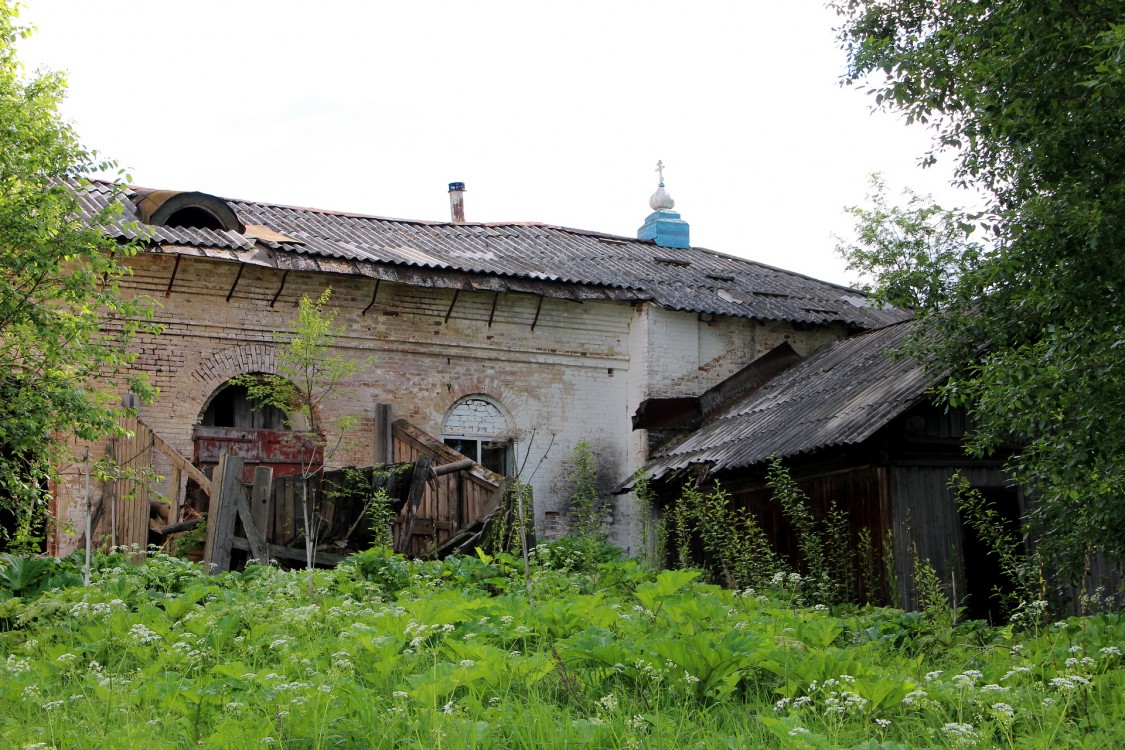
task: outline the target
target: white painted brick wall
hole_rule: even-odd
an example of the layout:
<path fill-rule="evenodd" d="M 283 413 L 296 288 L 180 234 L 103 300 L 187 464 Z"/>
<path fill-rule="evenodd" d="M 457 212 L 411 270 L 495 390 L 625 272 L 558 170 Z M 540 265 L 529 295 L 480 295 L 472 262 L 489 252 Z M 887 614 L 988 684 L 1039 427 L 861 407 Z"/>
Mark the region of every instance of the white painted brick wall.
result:
<path fill-rule="evenodd" d="M 506 437 L 510 430 L 507 419 L 497 406 L 485 400 L 477 398 L 470 398 L 459 403 L 452 408 L 445 420 L 442 432 L 448 435 L 472 437 Z"/>

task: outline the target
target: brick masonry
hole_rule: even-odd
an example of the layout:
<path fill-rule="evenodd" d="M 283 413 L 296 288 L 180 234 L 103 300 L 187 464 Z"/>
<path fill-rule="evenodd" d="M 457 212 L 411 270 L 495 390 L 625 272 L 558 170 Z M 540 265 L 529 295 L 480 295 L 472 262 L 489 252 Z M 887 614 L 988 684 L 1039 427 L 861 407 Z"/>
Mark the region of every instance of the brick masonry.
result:
<path fill-rule="evenodd" d="M 484 396 L 499 405 L 514 445 L 514 463 L 533 487 L 536 523 L 544 537 L 567 527 L 568 458 L 576 443 L 586 439 L 597 459 L 603 487 L 608 490 L 630 476 L 644 461 L 644 435 L 630 431 L 630 417 L 642 399 L 652 396 L 694 395 L 719 382 L 784 339 L 804 353 L 843 335 L 842 327 L 798 332 L 790 325 L 729 318 L 703 323 L 695 313 L 671 311 L 645 304 L 544 299 L 537 319 L 538 296 L 438 289 L 382 282 L 374 303 L 375 280 L 340 274 L 291 272 L 282 284 L 282 272 L 248 265 L 239 278 L 237 263 L 184 256 L 170 288 L 174 256 L 151 252 L 132 259 L 134 274 L 124 286 L 127 292 L 148 295 L 159 303 L 155 319 L 164 325 L 163 333 L 137 338 L 135 370 L 146 372 L 161 392 L 155 403 L 141 407 L 141 418 L 184 455 L 192 455 L 191 436 L 208 403 L 229 377 L 246 372 L 277 373 L 277 352 L 302 294 L 317 296 L 329 285 L 342 334 L 337 343 L 337 353 L 362 362 L 374 358 L 321 413 L 329 426 L 346 413 L 360 417 L 355 441 L 333 458 L 334 465 L 365 464 L 374 461 L 375 406 L 390 402 L 396 418 L 404 417 L 437 437 L 446 421 L 490 430 L 499 422 L 466 396 Z M 81 474 L 74 466 L 65 468 L 57 492 L 57 514 L 64 529 L 82 526 Z M 630 549 L 638 533 L 629 496 L 615 498 L 613 540 Z M 65 555 L 75 540 L 63 533 L 58 550 Z M 91 455 L 101 456 L 105 446 L 93 446 Z M 469 407 L 450 412 L 459 401 Z"/>

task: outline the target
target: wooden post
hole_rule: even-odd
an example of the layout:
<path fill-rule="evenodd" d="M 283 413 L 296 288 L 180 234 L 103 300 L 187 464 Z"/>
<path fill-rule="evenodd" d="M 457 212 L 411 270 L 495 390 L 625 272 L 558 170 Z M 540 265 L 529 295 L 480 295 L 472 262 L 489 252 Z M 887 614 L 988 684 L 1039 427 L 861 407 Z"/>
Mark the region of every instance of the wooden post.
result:
<path fill-rule="evenodd" d="M 255 475 L 251 492 L 250 509 L 255 525 L 265 541 L 270 542 L 273 513 L 273 496 L 274 488 L 272 467 L 259 466 L 255 471 Z"/>
<path fill-rule="evenodd" d="M 406 555 L 408 548 L 412 541 L 413 529 L 418 507 L 424 493 L 425 485 L 431 475 L 431 460 L 429 456 L 422 455 L 415 461 L 414 472 L 405 508 L 405 516 L 397 546 L 397 551 Z"/>
<path fill-rule="evenodd" d="M 250 504 L 243 493 L 239 493 L 237 508 L 252 555 L 263 565 L 268 565 L 270 561 L 269 548 L 255 520 L 255 513 Z M 260 466 L 256 468 L 252 490 L 252 501 L 254 509 L 266 504 L 272 492 L 273 468 Z"/>
<path fill-rule="evenodd" d="M 181 490 L 181 470 L 178 466 L 174 466 L 171 474 L 169 499 L 171 500 L 171 516 L 168 523 L 175 523 L 181 521 L 181 511 L 183 500 L 183 496 Z"/>
<path fill-rule="evenodd" d="M 86 508 L 85 544 L 84 579 L 84 586 L 90 586 L 91 580 L 91 566 L 93 535 L 93 513 L 90 489 L 89 447 L 87 445 L 84 455 L 85 502 Z"/>
<path fill-rule="evenodd" d="M 237 502 L 238 516 L 242 521 L 247 540 L 253 557 L 262 565 L 269 565 L 269 554 L 268 547 L 255 525 L 248 502 L 243 494 L 239 495 Z"/>
<path fill-rule="evenodd" d="M 390 404 L 376 404 L 375 433 L 375 459 L 376 463 L 388 464 L 393 462 L 392 408 Z"/>
<path fill-rule="evenodd" d="M 175 468 L 181 471 L 196 482 L 203 491 L 210 497 L 212 496 L 212 480 L 208 479 L 203 472 L 178 453 L 175 449 L 156 433 L 151 432 L 153 446 L 169 458 Z"/>
<path fill-rule="evenodd" d="M 209 506 L 207 537 L 204 555 L 204 563 L 209 566 L 209 572 L 213 574 L 229 571 L 235 522 L 238 510 L 238 498 L 244 491 L 241 479 L 244 462 L 244 458 L 223 454 L 215 471 L 213 486 L 216 490 L 212 495 Z"/>

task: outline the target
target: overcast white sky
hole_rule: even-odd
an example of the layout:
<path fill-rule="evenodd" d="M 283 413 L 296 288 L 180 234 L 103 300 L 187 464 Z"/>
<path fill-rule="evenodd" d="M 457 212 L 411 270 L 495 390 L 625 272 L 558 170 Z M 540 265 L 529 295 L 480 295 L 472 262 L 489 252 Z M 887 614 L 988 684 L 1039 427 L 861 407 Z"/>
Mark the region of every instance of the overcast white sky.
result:
<path fill-rule="evenodd" d="M 929 136 L 892 116 L 870 113 L 870 100 L 858 89 L 838 86 L 845 59 L 834 43 L 834 16 L 820 0 L 673 2 L 660 0 L 545 3 L 477 0 L 455 2 L 261 1 L 26 0 L 22 18 L 40 29 L 20 50 L 25 64 L 67 71 L 71 94 L 64 110 L 87 144 L 127 167 L 135 185 L 411 219 L 448 220 L 447 182 L 464 180 L 469 221 L 536 221 L 633 236 L 649 211 L 647 201 L 656 186 L 655 162 L 663 159 L 667 186 L 691 231 L 691 243 L 838 282 L 847 281 L 831 235 L 851 230 L 843 206 L 863 202 L 868 172 L 882 171 L 893 188 L 914 187 L 954 206 L 960 199 L 947 185 L 949 171 L 917 168 Z"/>

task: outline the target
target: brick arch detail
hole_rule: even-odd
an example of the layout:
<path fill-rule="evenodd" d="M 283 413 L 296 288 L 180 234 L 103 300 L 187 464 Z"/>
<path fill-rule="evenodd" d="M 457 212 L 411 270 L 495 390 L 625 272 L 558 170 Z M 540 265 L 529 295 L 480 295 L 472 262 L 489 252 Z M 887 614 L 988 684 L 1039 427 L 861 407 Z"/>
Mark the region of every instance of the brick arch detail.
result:
<path fill-rule="evenodd" d="M 486 435 L 482 432 L 479 436 L 495 437 L 501 434 L 510 435 L 514 432 L 515 426 L 514 419 L 509 409 L 497 398 L 491 394 L 478 392 L 465 395 L 455 401 L 447 408 L 443 417 L 442 428 L 442 435 L 446 434 L 446 427 L 453 412 L 460 405 L 473 400 L 481 401 L 495 408 L 505 423 L 504 430 L 496 435 Z"/>
<path fill-rule="evenodd" d="M 511 405 L 519 402 L 521 397 L 516 394 L 503 384 L 490 378 L 468 378 L 455 385 L 453 390 L 444 394 L 441 406 L 441 412 L 438 416 L 440 425 L 454 406 L 463 400 L 474 397 L 480 397 L 495 404 L 509 421 L 509 427 L 514 429 L 516 425 L 515 416 L 511 410 Z"/>
<path fill-rule="evenodd" d="M 212 398 L 229 378 L 245 373 L 258 372 L 278 374 L 277 349 L 270 345 L 254 343 L 256 344 L 241 344 L 218 351 L 205 360 L 189 375 L 187 388 L 181 396 L 196 407 L 196 421 L 201 418 L 207 406 Z"/>

